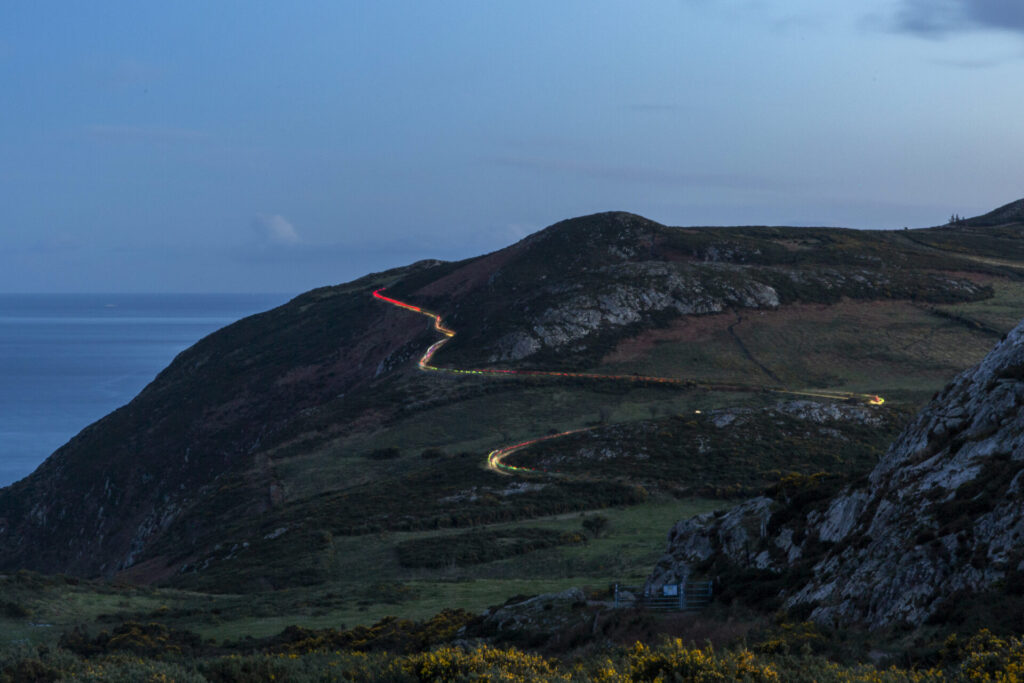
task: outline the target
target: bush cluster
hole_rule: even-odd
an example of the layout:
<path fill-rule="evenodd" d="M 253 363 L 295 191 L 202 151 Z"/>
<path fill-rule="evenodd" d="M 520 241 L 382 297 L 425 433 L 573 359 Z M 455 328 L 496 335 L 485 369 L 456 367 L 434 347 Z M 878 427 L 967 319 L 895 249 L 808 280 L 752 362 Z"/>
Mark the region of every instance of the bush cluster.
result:
<path fill-rule="evenodd" d="M 665 640 L 653 647 L 639 642 L 629 648 L 604 649 L 572 663 L 517 649 L 482 644 L 470 647 L 442 645 L 433 649 L 407 653 L 319 649 L 306 652 L 286 651 L 212 656 L 202 658 L 176 657 L 157 659 L 126 653 L 107 654 L 83 658 L 63 649 L 28 648 L 0 654 L 0 683 L 28 681 L 165 681 L 233 683 L 270 681 L 302 683 L 316 681 L 391 681 L 398 683 L 493 681 L 575 681 L 591 683 L 631 683 L 665 681 L 704 683 L 732 681 L 806 683 L 874 683 L 964 681 L 1014 682 L 1024 680 L 1024 641 L 1017 637 L 1001 638 L 983 630 L 971 637 L 948 639 L 938 662 L 931 669 L 881 668 L 866 664 L 842 665 L 808 653 L 758 653 L 745 648 L 719 650 L 685 645 L 680 639 Z"/>
<path fill-rule="evenodd" d="M 450 565 L 461 566 L 479 564 L 521 555 L 536 550 L 564 545 L 572 545 L 586 542 L 586 538 L 580 533 L 536 528 L 511 528 L 497 530 L 477 531 L 441 537 L 413 539 L 398 543 L 396 547 L 400 564 L 405 567 L 432 568 L 442 568 Z"/>
<path fill-rule="evenodd" d="M 364 652 L 381 651 L 396 653 L 420 652 L 451 640 L 459 630 L 475 619 L 475 615 L 462 609 L 445 609 L 430 619 L 422 622 L 388 617 L 371 626 L 359 626 L 346 630 L 331 629 L 312 630 L 292 625 L 267 644 L 272 651 L 299 654 L 320 651 L 335 651 L 339 650 Z"/>

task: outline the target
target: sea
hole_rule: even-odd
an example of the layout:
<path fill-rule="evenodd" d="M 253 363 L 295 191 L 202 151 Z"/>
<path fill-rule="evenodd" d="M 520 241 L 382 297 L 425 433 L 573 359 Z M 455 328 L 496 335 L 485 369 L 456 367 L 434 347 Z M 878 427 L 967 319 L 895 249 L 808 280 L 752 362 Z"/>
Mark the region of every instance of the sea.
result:
<path fill-rule="evenodd" d="M 130 400 L 183 350 L 210 333 L 241 318 L 284 304 L 291 294 L 0 294 L 0 488 L 29 475 L 42 461 L 82 429 Z"/>

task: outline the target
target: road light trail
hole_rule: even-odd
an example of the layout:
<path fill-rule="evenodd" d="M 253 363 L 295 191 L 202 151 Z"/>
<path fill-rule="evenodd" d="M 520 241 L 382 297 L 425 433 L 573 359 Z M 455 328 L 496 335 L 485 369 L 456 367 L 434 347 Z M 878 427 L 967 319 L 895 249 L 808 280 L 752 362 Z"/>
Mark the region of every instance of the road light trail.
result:
<path fill-rule="evenodd" d="M 504 474 L 509 474 L 523 472 L 546 472 L 546 470 L 539 470 L 531 468 L 509 465 L 502 462 L 504 458 L 519 450 L 541 442 L 591 430 L 595 427 L 588 427 L 552 434 L 492 450 L 487 457 L 487 467 L 492 470 Z"/>
<path fill-rule="evenodd" d="M 432 320 L 434 329 L 445 337 L 430 345 L 418 362 L 418 369 L 452 374 L 530 377 L 549 377 L 659 384 L 724 391 L 765 392 L 798 396 L 806 396 L 836 400 L 856 400 L 872 405 L 882 405 L 885 399 L 877 395 L 846 392 L 810 391 L 760 385 L 698 382 L 691 379 L 631 374 L 626 375 L 573 372 L 503 369 L 493 368 L 471 369 L 441 367 L 431 364 L 438 350 L 455 335 L 455 331 L 445 326 L 440 315 L 422 308 L 384 295 L 382 287 L 372 292 L 375 298 L 395 306 L 426 316 Z M 502 459 L 514 452 L 540 442 L 593 429 L 588 428 L 569 431 L 537 438 L 491 451 L 487 457 L 487 468 L 497 472 L 505 473 L 538 471 L 532 469 L 504 464 Z"/>

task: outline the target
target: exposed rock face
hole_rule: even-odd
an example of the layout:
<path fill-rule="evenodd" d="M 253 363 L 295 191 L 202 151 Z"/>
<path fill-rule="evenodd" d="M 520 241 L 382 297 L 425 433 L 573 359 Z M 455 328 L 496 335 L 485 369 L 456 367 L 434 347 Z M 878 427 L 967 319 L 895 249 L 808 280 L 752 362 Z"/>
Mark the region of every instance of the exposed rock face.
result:
<path fill-rule="evenodd" d="M 571 588 L 561 592 L 545 594 L 523 599 L 512 598 L 504 605 L 490 609 L 483 614 L 480 622 L 470 629 L 478 635 L 512 637 L 537 643 L 547 641 L 560 631 L 594 622 L 593 614 L 584 609 L 587 604 L 587 597 L 581 588 Z"/>
<path fill-rule="evenodd" d="M 724 515 L 709 514 L 679 522 L 669 534 L 669 549 L 648 580 L 653 587 L 686 578 L 696 568 L 735 566 L 783 574 L 798 569 L 809 570 L 811 577 L 784 589 L 786 607 L 803 606 L 817 622 L 862 623 L 873 627 L 902 622 L 919 625 L 938 608 L 942 600 L 959 592 L 984 590 L 1013 572 L 1024 571 L 1024 388 L 1024 323 L 1015 328 L 978 366 L 959 375 L 902 433 L 863 485 L 810 504 L 795 501 L 799 496 L 760 497 L 739 505 Z"/>
<path fill-rule="evenodd" d="M 583 350 L 602 334 L 618 334 L 629 325 L 648 325 L 658 318 L 714 314 L 734 309 L 775 309 L 784 304 L 800 301 L 837 301 L 844 297 L 865 300 L 900 298 L 941 301 L 974 300 L 988 295 L 984 286 L 967 279 L 940 272 L 910 272 L 887 268 L 884 257 L 864 254 L 848 258 L 843 266 L 831 265 L 840 259 L 800 264 L 784 249 L 780 252 L 738 236 L 717 236 L 711 242 L 678 243 L 661 225 L 632 214 L 614 212 L 564 222 L 530 236 L 513 247 L 518 257 L 490 274 L 482 302 L 487 304 L 475 312 L 489 333 L 477 339 L 462 336 L 455 346 L 467 341 L 487 350 L 486 362 L 515 362 L 548 350 L 559 353 Z"/>
<path fill-rule="evenodd" d="M 550 298 L 556 304 L 545 309 L 531 321 L 530 329 L 511 332 L 500 339 L 491 361 L 519 360 L 544 348 L 560 348 L 582 339 L 604 327 L 617 327 L 640 322 L 650 313 L 670 311 L 677 315 L 695 315 L 720 313 L 730 308 L 778 308 L 779 294 L 768 284 L 748 279 L 738 282 L 733 272 L 726 267 L 652 262 L 640 262 L 606 266 L 596 270 L 601 284 L 596 288 L 579 285 L 557 297 Z"/>
<path fill-rule="evenodd" d="M 595 268 L 590 279 L 538 289 L 532 304 L 524 304 L 524 310 L 540 309 L 516 329 L 503 335 L 494 345 L 488 362 L 520 360 L 544 349 L 558 350 L 580 342 L 600 331 L 646 321 L 653 314 L 684 316 L 715 314 L 732 309 L 776 309 L 785 301 L 778 290 L 828 292 L 835 295 L 869 299 L 882 297 L 884 292 L 906 288 L 906 282 L 895 281 L 884 272 L 859 269 L 848 271 L 826 268 L 801 271 L 783 268 L 757 267 L 714 262 L 627 262 Z M 982 286 L 967 280 L 930 273 L 927 277 L 929 287 L 957 299 L 970 300 L 982 296 Z M 791 296 L 789 301 L 801 299 L 801 295 Z"/>
<path fill-rule="evenodd" d="M 783 401 L 766 410 L 770 414 L 786 415 L 811 424 L 827 426 L 837 422 L 875 426 L 880 426 L 885 420 L 875 409 L 863 404 L 833 403 L 807 400 Z M 709 416 L 717 427 L 722 428 L 747 422 L 756 411 L 748 408 L 728 408 L 710 411 Z"/>

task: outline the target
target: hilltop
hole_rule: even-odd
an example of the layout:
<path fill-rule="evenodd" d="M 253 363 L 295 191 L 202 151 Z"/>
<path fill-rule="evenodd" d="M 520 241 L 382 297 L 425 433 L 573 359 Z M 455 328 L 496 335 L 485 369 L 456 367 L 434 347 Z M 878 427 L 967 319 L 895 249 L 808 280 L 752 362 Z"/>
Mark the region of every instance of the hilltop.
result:
<path fill-rule="evenodd" d="M 1024 224 L 1001 224 L 990 241 L 979 241 L 977 225 L 891 231 L 774 227 L 672 228 L 629 213 L 613 212 L 565 220 L 494 253 L 457 262 L 426 261 L 303 294 L 286 305 L 228 326 L 185 351 L 130 403 L 82 431 L 27 478 L 0 491 L 0 570 L 32 569 L 210 590 L 256 590 L 362 580 L 371 570 L 386 580 L 431 579 L 441 571 L 417 564 L 416 549 L 441 535 L 454 550 L 447 568 L 472 577 L 520 554 L 556 558 L 578 552 L 572 538 L 534 532 L 568 513 L 703 500 L 702 505 L 759 492 L 791 472 L 854 477 L 868 471 L 913 410 L 983 353 L 1023 315 Z M 457 333 L 434 361 L 444 367 L 564 370 L 693 379 L 691 386 L 444 375 L 418 371 L 417 359 L 439 336 L 422 317 L 382 303 L 370 295 L 381 286 L 392 296 L 437 312 Z M 482 468 L 487 451 L 533 437 L 585 427 L 588 433 L 517 453 L 512 462 L 566 470 L 560 477 L 509 478 Z M 865 421 L 854 411 L 795 406 L 757 387 L 881 394 L 888 400 Z M 528 571 L 518 564 L 508 572 L 563 580 L 565 563 L 553 560 Z M 588 557 L 579 570 L 607 578 L 606 558 Z M 693 417 L 697 412 L 732 416 L 733 428 Z M 643 550 L 622 571 L 636 573 L 651 551 Z"/>

